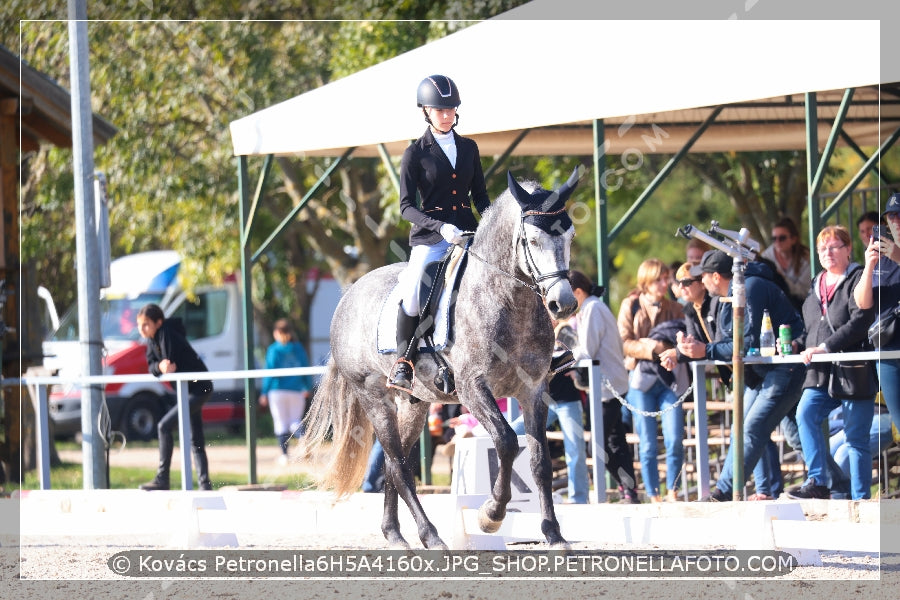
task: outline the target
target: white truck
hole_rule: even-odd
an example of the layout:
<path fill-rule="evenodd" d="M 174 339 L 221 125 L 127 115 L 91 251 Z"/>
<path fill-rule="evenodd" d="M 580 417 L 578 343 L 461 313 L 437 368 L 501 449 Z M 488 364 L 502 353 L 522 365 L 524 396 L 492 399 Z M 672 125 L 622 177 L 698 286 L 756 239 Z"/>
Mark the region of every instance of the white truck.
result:
<path fill-rule="evenodd" d="M 101 325 L 105 351 L 104 374 L 147 374 L 145 348 L 136 329 L 135 317 L 139 309 L 149 302 L 160 304 L 167 316 L 180 318 L 185 326 L 188 339 L 211 371 L 241 370 L 244 366 L 242 313 L 239 283 L 233 277 L 220 286 L 197 288 L 190 299 L 180 287 L 177 278 L 180 257 L 174 251 L 153 251 L 126 256 L 113 261 L 110 266 L 111 286 L 101 292 Z M 154 381 L 141 383 L 109 384 L 104 389 L 113 430 L 124 432 L 128 439 L 148 440 L 154 438 L 159 417 L 175 402 L 174 390 L 167 384 Z M 54 373 L 77 375 L 82 373 L 78 337 L 77 307 L 73 307 L 61 318 L 59 327 L 44 343 L 44 366 Z M 215 380 L 213 397 L 203 408 L 204 423 L 239 430 L 244 421 L 244 380 Z M 340 288 L 333 279 L 323 279 L 313 302 L 310 355 L 314 365 L 325 360 L 328 350 L 328 331 L 332 315 L 340 296 Z M 81 389 L 74 384 L 50 390 L 50 412 L 57 436 L 78 435 L 81 431 Z M 265 349 L 256 343 L 262 357 Z"/>

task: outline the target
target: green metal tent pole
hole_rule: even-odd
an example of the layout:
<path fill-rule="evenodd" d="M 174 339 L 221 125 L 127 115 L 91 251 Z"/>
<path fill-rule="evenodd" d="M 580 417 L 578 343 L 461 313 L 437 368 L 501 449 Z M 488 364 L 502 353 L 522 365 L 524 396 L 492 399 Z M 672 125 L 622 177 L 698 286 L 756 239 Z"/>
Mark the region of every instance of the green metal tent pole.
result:
<path fill-rule="evenodd" d="M 253 343 L 252 284 L 251 272 L 252 264 L 249 246 L 249 238 L 251 207 L 248 202 L 248 177 L 246 156 L 238 156 L 238 185 L 240 209 L 240 224 L 241 238 L 240 242 L 242 295 L 241 302 L 243 316 L 244 356 L 244 369 L 250 371 L 254 352 Z M 257 440 L 255 388 L 250 379 L 244 378 L 244 403 L 246 427 L 246 436 L 248 451 L 248 479 L 250 484 L 255 484 L 257 480 L 256 459 L 256 444 Z M 262 190 L 262 181 L 257 189 Z"/>
<path fill-rule="evenodd" d="M 606 156 L 604 122 L 602 119 L 594 119 L 593 124 L 595 212 L 596 231 L 598 283 L 604 287 L 604 301 L 609 304 L 609 285 L 610 275 L 608 267 L 609 263 L 609 245 L 607 203 L 607 191 L 602 179 L 606 169 Z"/>
<path fill-rule="evenodd" d="M 818 208 L 815 201 L 816 195 L 813 188 L 816 178 L 816 173 L 820 160 L 818 152 L 818 130 L 817 97 L 815 92 L 805 93 L 806 152 L 807 156 L 807 204 L 808 226 L 808 246 L 810 250 L 810 262 L 811 276 L 814 277 L 819 267 L 818 258 L 815 250 L 816 236 L 824 219 L 818 212 Z M 822 162 L 827 164 L 827 158 L 823 157 Z"/>

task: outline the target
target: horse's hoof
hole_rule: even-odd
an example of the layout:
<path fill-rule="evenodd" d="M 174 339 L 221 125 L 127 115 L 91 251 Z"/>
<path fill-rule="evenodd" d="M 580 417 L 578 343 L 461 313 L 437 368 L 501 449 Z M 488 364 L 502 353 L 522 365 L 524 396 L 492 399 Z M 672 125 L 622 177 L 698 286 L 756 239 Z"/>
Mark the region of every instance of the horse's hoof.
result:
<path fill-rule="evenodd" d="M 386 539 L 388 543 L 389 549 L 396 550 L 407 550 L 411 549 L 409 543 L 399 534 L 395 534 L 393 535 L 385 535 L 385 539 Z"/>
<path fill-rule="evenodd" d="M 423 544 L 426 549 L 433 550 L 449 550 L 448 546 L 446 545 L 440 537 L 435 536 L 435 538 L 427 541 L 423 541 Z"/>
<path fill-rule="evenodd" d="M 488 516 L 486 505 L 482 505 L 478 514 L 478 522 L 480 530 L 485 533 L 494 533 L 498 531 L 502 523 L 502 519 L 496 520 Z"/>

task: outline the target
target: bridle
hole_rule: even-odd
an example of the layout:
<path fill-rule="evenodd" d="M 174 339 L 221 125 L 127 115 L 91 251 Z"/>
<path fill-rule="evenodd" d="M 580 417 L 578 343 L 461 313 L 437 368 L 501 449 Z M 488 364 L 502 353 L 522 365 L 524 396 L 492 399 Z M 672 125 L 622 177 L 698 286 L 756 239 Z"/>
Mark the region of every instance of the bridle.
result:
<path fill-rule="evenodd" d="M 524 211 L 520 222 L 519 235 L 519 241 L 522 245 L 528 270 L 528 274 L 531 278 L 534 286 L 542 290 L 541 296 L 546 299 L 546 296 L 554 285 L 562 281 L 568 281 L 568 270 L 564 269 L 541 274 L 534 260 L 528 244 L 525 233 L 525 219 L 531 216 L 553 216 L 566 211 L 564 206 L 558 210 L 551 212 L 529 211 Z M 545 288 L 541 288 L 540 283 L 549 280 L 553 280 Z"/>
<path fill-rule="evenodd" d="M 521 244 L 525 259 L 528 275 L 531 279 L 532 283 L 527 282 L 487 261 L 470 250 L 471 238 L 462 250 L 493 269 L 515 280 L 523 286 L 528 288 L 544 300 L 552 287 L 563 280 L 568 281 L 568 270 L 559 270 L 547 273 L 541 273 L 531 253 L 525 233 L 525 219 L 531 216 L 552 216 L 565 211 L 565 206 L 557 211 L 551 212 L 527 211 L 523 212 L 520 222 L 517 244 Z M 542 288 L 541 283 L 549 280 L 554 280 L 548 285 Z"/>

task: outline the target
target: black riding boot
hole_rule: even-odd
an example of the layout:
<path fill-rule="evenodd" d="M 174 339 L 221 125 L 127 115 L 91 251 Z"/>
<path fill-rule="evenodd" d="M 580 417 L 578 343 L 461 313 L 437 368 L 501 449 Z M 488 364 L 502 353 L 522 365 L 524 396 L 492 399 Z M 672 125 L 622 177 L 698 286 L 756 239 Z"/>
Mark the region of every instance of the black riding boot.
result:
<path fill-rule="evenodd" d="M 172 436 L 160 433 L 159 440 L 159 464 L 157 474 L 151 482 L 140 485 L 140 489 L 149 491 L 170 489 L 170 468 L 174 444 Z"/>
<path fill-rule="evenodd" d="M 208 458 L 204 447 L 199 448 L 195 447 L 193 449 L 194 462 L 197 471 L 199 490 L 209 491 L 212 490 L 211 482 L 209 477 Z"/>
<path fill-rule="evenodd" d="M 419 322 L 419 316 L 408 316 L 401 305 L 398 310 L 397 329 L 397 348 L 398 358 L 393 367 L 387 382 L 387 387 L 400 389 L 411 394 L 414 376 L 414 370 L 413 366 L 418 350 L 418 339 L 415 332 Z"/>

